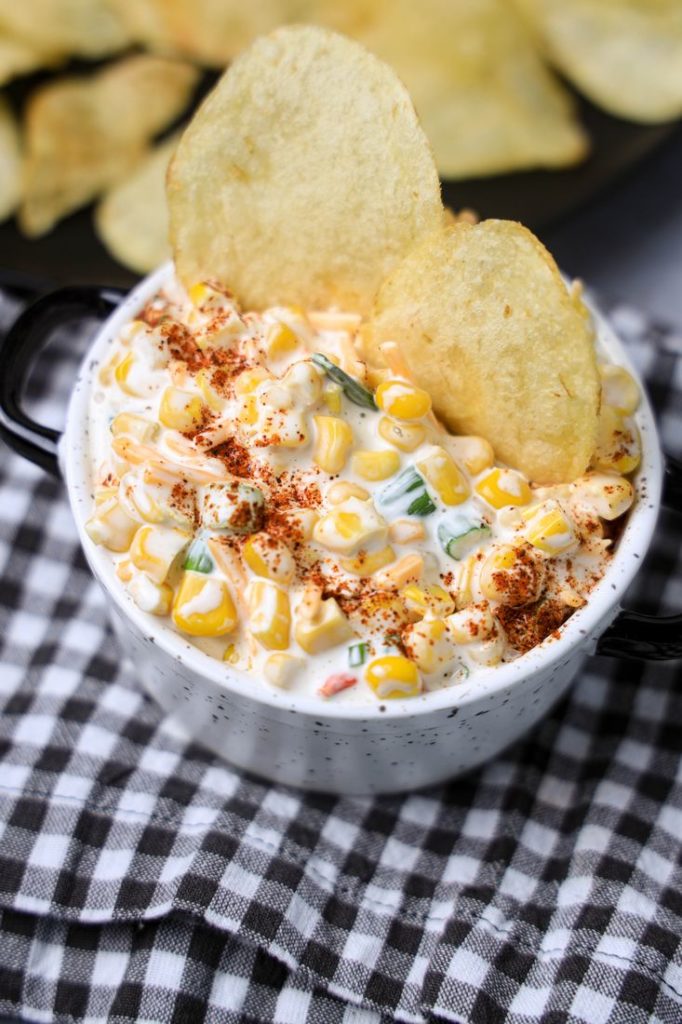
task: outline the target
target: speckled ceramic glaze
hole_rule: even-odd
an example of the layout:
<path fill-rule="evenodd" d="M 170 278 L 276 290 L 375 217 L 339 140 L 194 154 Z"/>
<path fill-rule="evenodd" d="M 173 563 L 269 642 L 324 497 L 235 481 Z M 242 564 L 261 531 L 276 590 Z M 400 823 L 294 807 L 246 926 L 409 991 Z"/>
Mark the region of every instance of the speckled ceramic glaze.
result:
<path fill-rule="evenodd" d="M 69 408 L 66 427 L 60 443 L 60 461 L 83 548 L 94 575 L 107 593 L 120 644 L 145 688 L 196 740 L 237 766 L 282 783 L 332 792 L 362 794 L 401 791 L 433 784 L 469 770 L 491 758 L 533 726 L 565 692 L 600 635 L 617 614 L 623 594 L 638 568 L 652 538 L 660 501 L 663 462 L 651 409 L 645 396 L 636 417 L 643 439 L 643 463 L 637 480 L 638 498 L 610 567 L 585 606 L 568 619 L 558 638 L 549 640 L 512 663 L 486 670 L 452 687 L 415 698 L 354 706 L 287 694 L 204 654 L 163 622 L 140 611 L 116 578 L 110 558 L 90 541 L 83 527 L 92 507 L 87 428 L 87 413 L 94 373 L 112 338 L 173 274 L 169 264 L 142 282 L 103 325 L 82 365 Z M 602 347 L 609 357 L 638 376 L 622 346 L 598 312 L 593 309 Z"/>

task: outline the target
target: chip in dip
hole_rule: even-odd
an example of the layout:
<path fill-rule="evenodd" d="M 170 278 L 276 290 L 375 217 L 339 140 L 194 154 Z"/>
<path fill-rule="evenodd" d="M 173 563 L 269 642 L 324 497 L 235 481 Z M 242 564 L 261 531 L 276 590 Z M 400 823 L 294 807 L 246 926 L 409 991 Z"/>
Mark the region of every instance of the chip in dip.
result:
<path fill-rule="evenodd" d="M 374 315 L 365 332 L 365 350 L 370 359 L 381 361 L 380 343 L 397 338 L 418 382 L 430 391 L 438 414 L 455 430 L 485 435 L 499 456 L 540 484 L 569 481 L 586 470 L 596 443 L 599 400 L 599 384 L 591 323 L 577 291 L 569 293 L 550 254 L 526 227 L 513 222 L 489 220 L 477 225 L 461 223 L 427 237 L 384 282 L 376 298 Z"/>
<path fill-rule="evenodd" d="M 635 490 L 628 478 L 638 464 L 637 385 L 623 369 L 605 363 L 598 372 L 586 312 L 567 288 L 537 241 L 513 224 L 446 219 L 438 198 L 427 147 L 393 75 L 356 46 L 320 30 L 290 28 L 256 44 L 228 74 L 180 142 L 169 185 L 178 272 L 116 337 L 98 373 L 89 422 L 94 500 L 87 534 L 109 552 L 126 595 L 146 613 L 158 616 L 208 654 L 252 674 L 254 681 L 341 702 L 408 699 L 488 670 L 550 640 L 602 577 Z M 451 355 L 461 351 L 462 370 L 454 392 L 465 406 L 468 382 L 480 402 L 482 375 L 499 376 L 504 394 L 524 321 L 530 343 L 523 354 L 529 378 L 544 382 L 552 332 L 538 327 L 552 318 L 578 350 L 568 387 L 584 387 L 590 439 L 564 437 L 553 451 L 561 469 L 552 480 L 551 459 L 541 483 L 518 468 L 556 403 L 553 393 L 521 394 L 510 445 L 502 458 L 484 436 L 449 432 L 434 414 L 435 402 L 447 410 L 443 389 L 424 388 L 409 367 L 437 382 L 452 375 Z M 458 339 L 450 304 L 453 293 L 479 331 Z M 432 333 L 416 359 L 412 324 L 424 322 Z M 362 359 L 360 336 L 377 346 L 374 366 Z M 350 82 L 343 123 L 336 90 Z M 391 160 L 400 141 L 400 189 Z M 445 278 L 434 277 L 434 253 L 441 256 Z M 356 140 L 352 160 L 339 143 Z M 282 171 L 287 142 L 293 167 Z M 486 276 L 492 266 L 499 277 L 494 288 Z M 323 201 L 320 183 L 335 185 Z M 512 253 L 514 273 L 501 273 Z M 392 156 L 380 161 L 379 141 Z M 267 109 L 276 123 L 265 132 Z M 237 207 L 240 194 L 254 203 Z"/>
<path fill-rule="evenodd" d="M 188 285 L 203 279 L 215 279 L 235 290 L 245 304 L 258 310 L 284 300 L 321 307 L 337 304 L 354 311 L 367 311 L 382 279 L 421 236 L 439 226 L 443 217 L 439 182 L 432 155 L 407 92 L 393 71 L 361 46 L 322 28 L 284 28 L 258 40 L 236 60 L 195 116 L 180 143 L 170 169 L 168 187 L 172 239 L 178 275 Z"/>

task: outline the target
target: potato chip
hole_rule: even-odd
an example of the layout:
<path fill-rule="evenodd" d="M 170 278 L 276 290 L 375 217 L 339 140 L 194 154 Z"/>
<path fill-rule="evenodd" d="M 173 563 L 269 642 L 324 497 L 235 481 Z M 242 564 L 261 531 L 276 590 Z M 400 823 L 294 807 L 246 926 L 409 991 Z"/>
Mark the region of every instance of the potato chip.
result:
<path fill-rule="evenodd" d="M 488 220 L 476 225 L 461 223 L 423 239 L 383 285 L 377 297 L 373 319 L 363 337 L 368 356 L 376 362 L 380 359 L 378 346 L 385 340 L 397 341 L 418 383 L 432 394 L 436 413 L 456 432 L 483 436 L 492 444 L 499 458 L 524 472 L 533 482 L 548 484 L 573 480 L 585 471 L 595 448 L 600 387 L 591 328 L 585 308 L 567 289 L 550 254 L 528 230 L 516 222 Z"/>
<path fill-rule="evenodd" d="M 167 168 L 179 139 L 178 134 L 165 141 L 146 157 L 130 176 L 114 187 L 99 204 L 95 214 L 97 233 L 111 254 L 122 264 L 141 274 L 148 273 L 171 256 L 168 234 L 168 219 L 165 186 Z"/>
<path fill-rule="evenodd" d="M 108 0 L 109 5 L 117 14 L 131 39 L 157 52 L 174 53 L 181 51 L 181 40 L 176 39 L 172 28 L 167 0 Z"/>
<path fill-rule="evenodd" d="M 337 304 L 353 312 L 368 310 L 380 282 L 421 235 L 439 226 L 443 216 L 438 177 L 428 145 L 407 92 L 391 70 L 357 43 L 318 27 L 290 27 L 261 38 L 233 64 L 199 110 L 181 140 L 168 176 L 171 237 L 178 274 L 187 285 L 210 277 L 228 285 L 248 307 L 258 309 L 280 303 L 299 303 L 311 308 Z"/>
<path fill-rule="evenodd" d="M 18 129 L 13 114 L 5 102 L 0 97 L 0 222 L 9 216 L 14 210 L 19 200 L 21 180 L 21 161 Z"/>
<path fill-rule="evenodd" d="M 120 9 L 130 5 L 129 15 L 123 14 L 125 22 L 132 26 L 135 37 L 150 42 L 162 35 L 166 42 L 171 42 L 177 51 L 202 63 L 222 68 L 257 37 L 285 24 L 294 22 L 320 25 L 350 34 L 356 33 L 366 21 L 378 0 L 314 0 L 263 0 L 247 3 L 242 0 L 113 0 Z"/>
<path fill-rule="evenodd" d="M 63 58 L 51 51 L 49 52 L 37 49 L 24 41 L 5 34 L 0 29 L 0 87 L 16 77 L 29 73 L 39 68 L 53 66 L 59 63 Z"/>
<path fill-rule="evenodd" d="M 560 71 L 594 102 L 614 115 L 642 122 L 657 122 L 678 117 L 682 112 L 682 3 L 678 0 L 570 0 L 516 0 L 536 30 L 547 55 Z"/>
<path fill-rule="evenodd" d="M 102 0 L 0 0 L 0 35 L 8 34 L 24 41 L 39 50 L 94 57 L 102 56 L 121 49 L 129 43 L 129 38 L 115 12 Z"/>
<path fill-rule="evenodd" d="M 129 173 L 145 153 L 148 141 L 179 115 L 188 102 L 198 78 L 198 71 L 186 64 L 147 55 L 141 55 L 125 59 L 88 78 L 65 79 L 45 87 L 31 97 L 26 116 L 26 163 L 21 224 L 27 235 L 38 235 L 47 231 L 64 215 L 89 202 Z"/>
<path fill-rule="evenodd" d="M 572 100 L 538 56 L 523 21 L 507 0 L 396 0 L 380 10 L 372 26 L 361 37 L 366 46 L 395 68 L 410 92 L 425 131 L 431 143 L 441 177 L 452 179 L 493 174 L 531 167 L 560 167 L 578 162 L 587 152 L 587 137 L 576 119 Z"/>

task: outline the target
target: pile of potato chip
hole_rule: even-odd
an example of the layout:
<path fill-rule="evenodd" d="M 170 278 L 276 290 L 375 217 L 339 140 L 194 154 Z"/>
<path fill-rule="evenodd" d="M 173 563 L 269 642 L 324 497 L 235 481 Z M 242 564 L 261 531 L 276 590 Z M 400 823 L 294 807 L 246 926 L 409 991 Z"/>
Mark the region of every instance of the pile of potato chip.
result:
<path fill-rule="evenodd" d="M 453 180 L 532 168 L 558 168 L 577 163 L 588 153 L 589 141 L 578 119 L 574 102 L 555 70 L 591 100 L 617 116 L 646 123 L 667 120 L 682 114 L 682 3 L 678 0 L 418 0 L 183 0 L 0 0 L 0 86 L 40 69 L 50 69 L 52 78 L 29 94 L 18 117 L 0 95 L 0 220 L 18 210 L 19 225 L 29 236 L 41 235 L 74 210 L 99 200 L 94 222 L 106 246 L 119 261 L 142 274 L 168 255 L 167 220 L 162 182 L 177 137 L 164 137 L 191 108 L 203 68 L 224 68 L 257 36 L 292 22 L 318 24 L 353 37 L 390 64 L 407 86 L 432 147 L 440 177 Z M 74 58 L 98 63 L 75 73 L 62 70 Z"/>

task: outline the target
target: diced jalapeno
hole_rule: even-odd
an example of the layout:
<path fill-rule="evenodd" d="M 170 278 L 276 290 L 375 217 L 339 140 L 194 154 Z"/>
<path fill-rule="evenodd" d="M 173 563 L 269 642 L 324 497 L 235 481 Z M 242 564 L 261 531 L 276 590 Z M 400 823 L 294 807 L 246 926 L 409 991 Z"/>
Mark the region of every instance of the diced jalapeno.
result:
<path fill-rule="evenodd" d="M 214 567 L 214 563 L 203 540 L 197 537 L 192 543 L 189 548 L 183 565 L 183 569 L 204 573 L 210 573 Z"/>
<path fill-rule="evenodd" d="M 358 667 L 364 664 L 367 658 L 368 650 L 368 644 L 365 642 L 359 642 L 349 646 L 348 651 L 348 659 L 349 667 Z"/>
<path fill-rule="evenodd" d="M 312 355 L 311 360 L 319 369 L 323 371 L 327 378 L 341 387 L 348 400 L 359 406 L 373 410 L 378 408 L 373 395 L 370 391 L 335 364 L 322 353 L 316 353 Z"/>
<path fill-rule="evenodd" d="M 445 553 L 455 560 L 461 560 L 492 534 L 489 526 L 482 522 L 473 522 L 460 517 L 444 520 L 438 525 L 437 534 L 438 540 Z"/>

